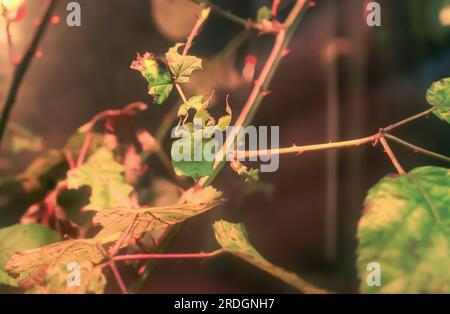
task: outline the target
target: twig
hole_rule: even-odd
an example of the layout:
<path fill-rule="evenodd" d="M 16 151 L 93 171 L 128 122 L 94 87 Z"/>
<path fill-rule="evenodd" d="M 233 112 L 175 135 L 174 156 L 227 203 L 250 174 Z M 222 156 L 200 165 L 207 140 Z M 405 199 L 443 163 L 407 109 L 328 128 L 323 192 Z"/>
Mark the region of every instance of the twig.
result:
<path fill-rule="evenodd" d="M 184 103 L 187 103 L 188 101 L 188 100 L 183 91 L 180 85 L 181 84 L 176 83 L 175 85 L 178 92 Z"/>
<path fill-rule="evenodd" d="M 235 123 L 235 127 L 228 137 L 221 149 L 217 154 L 219 162 L 215 164 L 215 169 L 213 174 L 209 177 L 202 178 L 199 182 L 202 185 L 208 185 L 214 180 L 225 164 L 223 159 L 227 150 L 233 145 L 236 138 L 238 128 L 241 126 L 245 126 L 252 118 L 261 103 L 264 96 L 264 92 L 270 83 L 274 73 L 278 66 L 283 55 L 283 51 L 288 45 L 297 25 L 294 21 L 298 22 L 302 12 L 305 7 L 306 0 L 298 0 L 288 17 L 287 20 L 288 29 L 282 29 L 276 34 L 275 43 L 269 56 L 258 78 L 255 82 L 252 91 Z"/>
<path fill-rule="evenodd" d="M 124 294 L 128 294 L 128 291 L 124 282 L 119 271 L 118 271 L 117 267 L 114 262 L 114 260 L 107 264 L 109 265 L 115 277 L 120 289 L 123 295 Z"/>
<path fill-rule="evenodd" d="M 112 259 L 115 261 L 122 261 L 137 260 L 160 259 L 201 259 L 213 257 L 219 255 L 224 252 L 222 248 L 214 251 L 206 253 L 205 252 L 195 253 L 168 254 L 139 254 L 125 255 L 117 256 Z"/>
<path fill-rule="evenodd" d="M 346 141 L 318 144 L 302 146 L 294 146 L 286 148 L 275 149 L 269 150 L 247 151 L 239 152 L 237 154 L 238 157 L 243 158 L 281 154 L 290 154 L 294 153 L 296 154 L 300 154 L 306 151 L 316 151 L 332 149 L 341 148 L 353 147 L 358 146 L 369 143 L 374 142 L 376 138 L 376 135 L 372 135 L 364 138 Z"/>
<path fill-rule="evenodd" d="M 379 139 L 384 149 L 391 161 L 395 168 L 397 169 L 398 173 L 402 175 L 406 173 L 405 171 L 400 164 L 392 150 L 388 144 L 384 136 L 385 135 L 381 135 Z"/>
<path fill-rule="evenodd" d="M 234 14 L 229 11 L 225 10 L 218 6 L 212 3 L 208 3 L 207 5 L 211 8 L 213 12 L 233 22 L 243 26 L 248 29 L 252 28 L 260 31 L 260 27 L 258 27 L 258 23 L 255 22 L 251 20 L 247 20 L 240 17 Z M 188 0 L 190 1 L 200 5 L 204 5 L 203 4 L 200 0 Z"/>
<path fill-rule="evenodd" d="M 76 165 L 77 167 L 81 166 L 84 162 L 91 143 L 92 133 L 91 131 L 88 131 L 85 136 L 85 138 L 82 146 L 80 150 Z"/>
<path fill-rule="evenodd" d="M 429 115 L 435 108 L 434 106 L 429 109 L 408 118 L 400 121 L 387 127 L 383 128 L 384 133 L 385 132 L 388 132 L 392 130 L 393 129 L 408 123 L 412 121 L 416 120 L 422 117 Z"/>
<path fill-rule="evenodd" d="M 281 2 L 281 0 L 273 0 L 272 5 L 272 10 L 271 8 L 272 14 L 273 16 L 277 16 L 278 12 L 278 8 Z"/>
<path fill-rule="evenodd" d="M 393 135 L 387 133 L 383 135 L 388 139 L 389 139 L 397 143 L 409 148 L 418 153 L 432 157 L 446 162 L 450 162 L 450 157 L 445 156 L 425 149 L 405 141 Z"/>
<path fill-rule="evenodd" d="M 15 66 L 14 60 L 13 45 L 11 30 L 11 21 L 8 15 L 8 10 L 3 2 L 0 2 L 1 7 L 3 16 L 5 21 L 5 32 L 7 40 L 8 52 L 8 54 L 10 61 L 11 66 Z"/>
<path fill-rule="evenodd" d="M 202 26 L 207 19 L 209 15 L 211 9 L 209 8 L 203 8 L 200 15 L 195 24 L 191 32 L 188 37 L 186 44 L 183 51 L 183 56 L 186 56 L 190 49 L 192 45 L 193 41 L 198 34 Z"/>
<path fill-rule="evenodd" d="M 111 249 L 109 253 L 109 255 L 112 259 L 118 253 L 122 245 L 127 237 L 129 236 L 137 217 L 137 215 L 135 214 L 132 219 L 132 220 L 125 231 L 122 233 L 121 237 L 117 240 L 115 244 Z"/>
<path fill-rule="evenodd" d="M 21 84 L 33 57 L 49 23 L 52 13 L 56 6 L 58 0 L 48 0 L 46 3 L 46 7 L 45 12 L 40 20 L 41 21 L 32 39 L 24 56 L 14 71 L 13 80 L 9 89 L 8 95 L 6 99 L 0 121 L 0 149 L 4 135 L 12 108 L 15 102 L 17 94 L 20 88 Z"/>
<path fill-rule="evenodd" d="M 353 147 L 372 142 L 376 143 L 383 136 L 412 149 L 416 151 L 442 160 L 450 162 L 450 158 L 416 146 L 387 133 L 389 131 L 415 120 L 425 116 L 430 113 L 430 109 L 402 120 L 387 127 L 383 128 L 376 134 L 366 137 L 352 140 L 310 145 L 300 146 L 295 145 L 291 147 L 268 150 L 248 151 L 242 151 L 236 153 L 238 157 L 243 158 L 283 154 L 300 154 L 306 151 L 316 151 L 340 148 Z"/>

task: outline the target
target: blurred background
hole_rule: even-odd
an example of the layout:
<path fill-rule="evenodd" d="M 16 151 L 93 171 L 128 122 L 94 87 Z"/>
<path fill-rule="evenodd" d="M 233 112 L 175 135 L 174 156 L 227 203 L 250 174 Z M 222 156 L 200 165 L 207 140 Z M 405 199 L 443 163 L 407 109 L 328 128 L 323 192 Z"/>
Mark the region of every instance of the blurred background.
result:
<path fill-rule="evenodd" d="M 289 55 L 284 58 L 261 108 L 254 120 L 253 125 L 280 125 L 280 146 L 303 145 L 358 138 L 373 134 L 380 128 L 427 109 L 425 94 L 432 82 L 450 76 L 450 0 L 381 0 L 382 27 L 368 27 L 366 23 L 366 0 L 317 0 L 303 19 L 291 43 Z M 260 183 L 248 185 L 227 168 L 215 182 L 215 187 L 222 190 L 228 201 L 225 205 L 186 223 L 169 250 L 175 252 L 193 252 L 215 248 L 211 223 L 220 218 L 246 223 L 253 245 L 270 261 L 295 272 L 324 288 L 340 292 L 356 292 L 358 283 L 355 270 L 355 232 L 367 190 L 385 175 L 395 171 L 381 149 L 369 145 L 347 150 L 305 153 L 299 156 L 281 156 L 279 171 L 261 175 Z M 137 53 L 148 51 L 161 55 L 176 42 L 184 42 L 199 12 L 198 6 L 186 0 L 79 0 L 82 11 L 82 27 L 68 27 L 65 22 L 67 1 L 61 0 L 49 29 L 21 87 L 11 120 L 42 139 L 42 149 L 61 147 L 80 125 L 102 110 L 121 107 L 136 100 L 152 104 L 145 81 L 129 66 Z M 252 86 L 241 74 L 250 54 L 256 56 L 256 72 L 263 65 L 273 42 L 272 36 L 256 34 L 212 13 L 190 53 L 206 59 L 205 70 L 195 77 L 187 93 L 208 93 L 214 89 L 221 108 L 227 93 L 234 113 L 239 113 Z M 201 263 L 194 261 L 169 261 L 161 263 L 143 292 L 216 293 L 293 292 L 289 287 L 266 274 L 232 257 L 221 257 Z M 450 154 L 449 129 L 433 115 L 394 131 L 399 137 L 423 147 L 446 155 Z M 24 22 L 13 24 L 14 52 L 20 56 L 29 40 L 43 4 L 42 0 L 29 0 Z M 165 115 L 180 102 L 173 92 L 169 102 L 160 107 L 153 105 L 137 118 L 139 126 L 155 133 Z M 214 3 L 244 18 L 254 18 L 261 5 L 271 5 L 271 1 L 247 0 L 218 0 Z M 1 24 L 0 47 L 0 105 L 4 102 L 12 71 L 6 47 L 6 37 Z M 0 172 L 2 176 L 20 173 L 35 156 L 32 151 L 15 157 L 3 152 L 0 157 Z M 444 166 L 444 164 L 391 144 L 405 169 L 431 164 Z M 149 165 L 152 177 L 167 176 L 163 167 L 151 158 Z M 288 4 L 279 17 L 284 18 L 289 10 Z M 166 139 L 165 148 L 170 149 L 170 139 Z"/>

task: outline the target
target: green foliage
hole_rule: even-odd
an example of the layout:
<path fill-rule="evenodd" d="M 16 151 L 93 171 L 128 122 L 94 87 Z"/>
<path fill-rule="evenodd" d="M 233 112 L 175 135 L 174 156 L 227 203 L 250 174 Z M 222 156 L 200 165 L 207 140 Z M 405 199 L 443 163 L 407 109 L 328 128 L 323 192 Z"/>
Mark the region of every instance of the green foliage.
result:
<path fill-rule="evenodd" d="M 185 55 L 181 55 L 178 51 L 180 47 L 185 45 L 178 42 L 174 47 L 170 48 L 166 54 L 166 58 L 171 72 L 172 72 L 174 79 L 176 83 L 188 83 L 191 75 L 193 71 L 202 69 L 202 60 L 194 56 Z"/>
<path fill-rule="evenodd" d="M 172 160 L 172 164 L 177 175 L 191 177 L 195 180 L 205 176 L 210 176 L 214 170 L 214 166 L 217 143 L 215 139 L 215 132 L 224 132 L 231 122 L 232 118 L 232 112 L 227 99 L 226 110 L 226 114 L 220 118 L 217 123 L 213 117 L 209 114 L 208 109 L 212 96 L 208 97 L 204 96 L 195 96 L 190 98 L 187 102 L 181 105 L 178 111 L 178 115 L 184 124 L 178 129 L 177 135 L 181 138 L 173 142 L 171 152 Z M 193 122 L 187 122 L 190 111 L 194 111 Z"/>
<path fill-rule="evenodd" d="M 257 14 L 257 22 L 260 23 L 266 20 L 270 20 L 272 17 L 272 13 L 271 9 L 266 6 L 262 6 L 262 7 L 258 9 Z"/>
<path fill-rule="evenodd" d="M 17 287 L 18 285 L 17 280 L 8 276 L 5 270 L 4 266 L 7 260 L 14 254 L 19 251 L 27 250 L 37 248 L 59 240 L 58 234 L 54 231 L 37 224 L 30 224 L 28 225 L 16 225 L 6 228 L 0 229 L 0 284 L 3 284 Z"/>
<path fill-rule="evenodd" d="M 213 225 L 216 239 L 226 252 L 230 253 L 259 268 L 264 271 L 276 277 L 300 291 L 307 293 L 323 293 L 326 292 L 311 285 L 311 284 L 300 278 L 295 274 L 287 271 L 279 267 L 274 265 L 265 259 L 251 244 L 249 240 L 246 228 L 243 224 L 235 224 L 222 220 L 214 223 Z"/>
<path fill-rule="evenodd" d="M 157 104 L 161 104 L 165 102 L 169 96 L 173 88 L 172 78 L 169 71 L 165 68 L 163 64 L 157 60 L 153 54 L 147 52 L 142 56 L 138 55 L 138 58 L 132 63 L 131 68 L 140 72 L 142 76 L 146 79 L 149 84 L 149 93 L 154 99 Z"/>
<path fill-rule="evenodd" d="M 83 186 L 89 186 L 91 189 L 91 194 L 89 204 L 85 207 L 89 210 L 100 210 L 105 208 L 109 208 L 117 206 L 131 206 L 130 198 L 129 196 L 132 190 L 132 186 L 126 183 L 123 174 L 125 169 L 124 166 L 115 161 L 112 152 L 105 148 L 101 148 L 90 157 L 86 163 L 68 172 L 67 179 L 69 189 L 77 189 Z"/>
<path fill-rule="evenodd" d="M 428 89 L 426 97 L 429 104 L 437 108 L 432 112 L 445 122 L 450 123 L 450 78 L 445 78 L 441 80 L 433 83 L 429 89 Z"/>
<path fill-rule="evenodd" d="M 369 293 L 450 293 L 450 194 L 450 169 L 431 167 L 416 168 L 407 175 L 397 176 L 388 176 L 383 179 L 369 191 L 364 207 L 364 214 L 359 223 L 357 236 L 359 241 L 357 266 L 361 282 L 360 288 L 362 292 Z M 367 272 L 366 267 L 369 262 L 378 262 L 381 267 L 381 286 L 369 287 L 366 283 Z"/>

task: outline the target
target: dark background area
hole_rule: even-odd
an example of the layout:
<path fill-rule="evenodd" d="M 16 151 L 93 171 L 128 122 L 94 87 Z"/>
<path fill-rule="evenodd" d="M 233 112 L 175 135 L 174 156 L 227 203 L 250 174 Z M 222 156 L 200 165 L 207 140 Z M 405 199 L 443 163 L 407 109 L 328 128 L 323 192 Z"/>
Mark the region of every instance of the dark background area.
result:
<path fill-rule="evenodd" d="M 449 2 L 414 0 L 379 1 L 382 9 L 382 27 L 369 28 L 365 21 L 365 0 L 319 0 L 302 21 L 291 43 L 291 52 L 283 61 L 270 88 L 271 92 L 264 102 L 254 121 L 254 125 L 280 125 L 280 146 L 303 145 L 358 138 L 374 134 L 380 128 L 427 109 L 425 94 L 432 82 L 450 75 L 450 27 L 439 23 L 439 12 Z M 176 252 L 193 252 L 215 248 L 211 223 L 220 218 L 246 223 L 253 245 L 270 261 L 295 272 L 325 288 L 340 292 L 355 292 L 358 284 L 355 272 L 355 233 L 366 191 L 385 175 L 395 171 L 381 148 L 368 145 L 332 153 L 315 152 L 280 157 L 279 171 L 261 175 L 261 183 L 255 188 L 247 186 L 230 170 L 225 170 L 215 183 L 229 201 L 222 207 L 187 222 L 169 250 Z M 151 16 L 157 13 L 149 0 L 80 0 L 82 11 L 82 26 L 71 28 L 65 24 L 65 1 L 61 1 L 56 14 L 62 17 L 62 23 L 50 27 L 42 44 L 43 57 L 34 61 L 26 77 L 13 112 L 12 120 L 21 123 L 43 138 L 46 148 L 61 147 L 77 128 L 98 112 L 110 108 L 118 108 L 135 101 L 150 102 L 145 81 L 129 67 L 137 52 L 149 51 L 161 55 L 180 38 L 169 38 Z M 191 261 L 161 263 L 144 292 L 293 292 L 287 286 L 235 258 L 219 257 L 202 263 Z M 449 128 L 434 115 L 394 131 L 398 136 L 428 149 L 450 155 Z M 241 27 L 213 14 L 192 49 L 192 53 L 208 60 L 220 52 L 233 37 L 241 31 Z M 272 43 L 271 37 L 253 35 L 238 50 L 234 65 L 239 75 L 246 55 L 255 54 L 262 66 Z M 149 109 L 138 117 L 139 126 L 155 132 L 167 111 L 180 103 L 174 94 L 164 106 L 151 105 Z M 254 17 L 258 7 L 271 1 L 222 0 L 215 3 L 243 17 Z M 404 167 L 410 169 L 423 165 L 445 165 L 392 143 L 393 148 Z M 244 83 L 237 87 L 218 88 L 216 98 L 221 100 L 229 93 L 233 111 L 238 114 L 252 86 Z M 33 1 L 26 22 L 17 29 L 18 49 L 26 43 L 41 1 Z M 0 81 L 0 104 L 4 100 L 9 70 L 4 53 L 0 50 L 0 73 L 6 78 Z M 193 12 L 179 9 L 169 12 L 176 20 Z M 24 168 L 25 162 L 2 170 L 6 173 Z M 157 163 L 151 166 L 156 174 L 165 174 Z M 328 57 L 331 47 L 337 47 L 335 59 Z M 170 148 L 169 138 L 165 147 Z"/>

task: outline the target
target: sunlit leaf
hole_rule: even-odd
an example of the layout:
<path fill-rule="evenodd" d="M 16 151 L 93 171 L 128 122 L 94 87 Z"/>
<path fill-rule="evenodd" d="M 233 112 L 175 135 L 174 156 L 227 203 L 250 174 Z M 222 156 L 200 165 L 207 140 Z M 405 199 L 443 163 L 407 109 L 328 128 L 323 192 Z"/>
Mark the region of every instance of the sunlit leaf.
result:
<path fill-rule="evenodd" d="M 450 78 L 445 78 L 441 80 L 433 83 L 429 89 L 428 89 L 426 97 L 429 104 L 436 107 L 432 112 L 441 119 L 450 124 Z"/>
<path fill-rule="evenodd" d="M 139 239 L 145 232 L 157 231 L 179 223 L 217 206 L 220 202 L 221 193 L 211 187 L 198 190 L 191 189 L 185 192 L 177 204 L 171 206 L 138 208 L 120 208 L 104 209 L 96 214 L 93 219 L 94 224 L 102 226 L 103 228 L 96 237 L 101 242 L 103 238 L 121 234 L 130 227 L 129 235 L 124 241 L 123 246 L 127 246 L 132 239 Z"/>
<path fill-rule="evenodd" d="M 53 268 L 60 269 L 66 269 L 69 263 L 75 262 L 81 265 L 88 261 L 95 264 L 99 263 L 104 259 L 104 255 L 98 244 L 98 240 L 88 239 L 90 240 L 69 240 L 48 245 L 44 247 L 32 250 L 25 251 L 14 254 L 5 264 L 5 268 L 10 275 L 18 280 L 20 287 L 27 288 L 44 284 L 47 279 L 46 275 L 47 271 Z"/>
<path fill-rule="evenodd" d="M 59 264 L 54 267 L 47 269 L 45 276 L 46 279 L 44 284 L 39 286 L 35 286 L 27 291 L 30 293 L 41 294 L 91 294 L 89 293 L 99 294 L 103 293 L 107 282 L 106 278 L 101 267 L 95 267 L 90 261 L 81 261 L 79 268 L 80 273 L 79 275 L 80 283 L 75 282 L 70 285 L 67 282 L 71 272 L 79 270 L 77 269 L 67 270 L 66 265 Z M 76 278 L 70 278 L 73 280 Z"/>
<path fill-rule="evenodd" d="M 69 171 L 67 177 L 68 188 L 72 189 L 76 189 L 82 186 L 89 186 L 91 189 L 90 203 L 85 208 L 89 210 L 100 210 L 104 208 L 109 208 L 117 206 L 131 206 L 131 202 L 129 196 L 132 190 L 132 186 L 126 183 L 124 176 L 124 166 L 116 162 L 114 159 L 113 153 L 105 148 L 102 148 L 90 157 L 86 163 L 76 168 Z"/>
<path fill-rule="evenodd" d="M 359 223 L 357 236 L 359 241 L 357 266 L 360 279 L 360 291 L 367 293 L 450 293 L 450 248 L 450 174 L 449 169 L 434 167 L 422 167 L 413 170 L 407 175 L 385 177 L 369 191 L 364 207 L 364 213 Z M 381 274 L 381 286 L 369 286 L 366 281 L 371 270 L 367 270 L 367 265 L 372 262 L 380 264 Z"/>
<path fill-rule="evenodd" d="M 201 135 L 196 136 L 196 134 L 201 134 L 202 130 L 187 136 L 184 136 L 180 139 L 173 142 L 171 153 L 173 166 L 176 174 L 180 176 L 187 176 L 196 179 L 206 176 L 210 176 L 214 170 L 215 145 L 215 140 L 212 138 L 205 138 Z"/>
<path fill-rule="evenodd" d="M 274 265 L 268 261 L 251 245 L 245 226 L 242 224 L 235 224 L 222 220 L 214 223 L 215 237 L 224 250 L 265 271 L 292 286 L 305 293 L 324 293 L 324 291 L 315 287 L 299 277 L 295 274 L 287 271 L 279 267 Z"/>
<path fill-rule="evenodd" d="M 7 260 L 14 254 L 19 251 L 34 249 L 58 241 L 59 237 L 56 232 L 37 224 L 30 224 L 26 225 L 16 225 L 6 228 L 0 229 L 0 284 L 4 284 L 14 286 L 18 285 L 17 280 L 9 276 L 5 270 L 4 266 Z"/>
<path fill-rule="evenodd" d="M 148 81 L 149 85 L 149 94 L 154 97 L 154 99 L 157 104 L 161 104 L 166 101 L 170 94 L 173 88 L 173 84 L 171 75 L 169 71 L 164 67 L 164 65 L 157 61 L 155 56 L 147 52 L 142 56 L 138 55 L 137 59 L 132 63 L 131 68 L 140 72 L 143 77 Z"/>
<path fill-rule="evenodd" d="M 185 56 L 181 55 L 177 50 L 185 44 L 177 43 L 174 47 L 170 48 L 166 54 L 167 62 L 176 82 L 179 83 L 188 83 L 191 75 L 193 71 L 197 70 L 202 69 L 202 60 L 194 56 L 187 55 Z"/>

